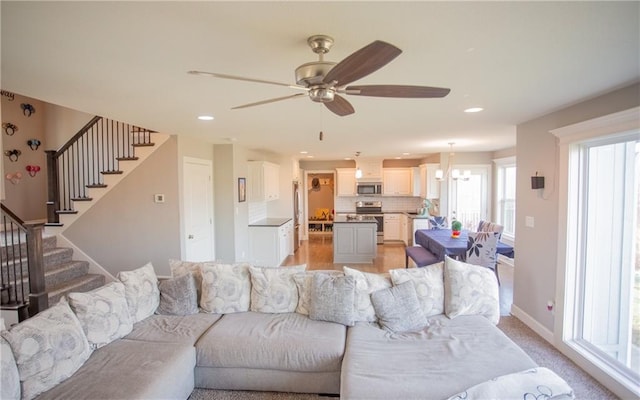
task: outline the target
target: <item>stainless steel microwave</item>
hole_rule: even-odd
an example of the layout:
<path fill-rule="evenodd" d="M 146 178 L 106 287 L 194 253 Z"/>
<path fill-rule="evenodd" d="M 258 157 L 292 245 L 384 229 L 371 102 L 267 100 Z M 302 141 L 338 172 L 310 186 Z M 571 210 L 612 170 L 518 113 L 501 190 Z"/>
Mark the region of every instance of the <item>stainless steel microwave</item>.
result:
<path fill-rule="evenodd" d="M 359 195 L 382 195 L 382 183 L 378 182 L 358 182 L 356 185 L 356 193 Z"/>

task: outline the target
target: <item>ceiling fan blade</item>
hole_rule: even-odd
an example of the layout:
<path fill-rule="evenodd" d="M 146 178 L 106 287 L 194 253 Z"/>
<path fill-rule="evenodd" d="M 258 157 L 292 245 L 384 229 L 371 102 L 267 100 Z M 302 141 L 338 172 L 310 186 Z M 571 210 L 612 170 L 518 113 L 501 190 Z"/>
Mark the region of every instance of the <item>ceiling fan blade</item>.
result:
<path fill-rule="evenodd" d="M 303 90 L 307 91 L 308 89 L 306 87 L 290 84 L 260 79 L 244 77 L 232 75 L 224 74 L 202 71 L 188 71 L 189 74 L 213 77 L 217 78 L 237 80 L 258 83 L 270 84 L 274 85 L 283 86 L 295 89 Z"/>
<path fill-rule="evenodd" d="M 402 50 L 388 43 L 381 41 L 375 41 L 370 44 L 353 53 L 333 67 L 327 74 L 323 80 L 324 83 L 331 84 L 335 81 L 342 86 L 364 77 L 379 69 L 394 59 L 403 52 Z"/>
<path fill-rule="evenodd" d="M 335 94 L 334 96 L 334 100 L 330 102 L 323 103 L 329 110 L 336 114 L 340 116 L 344 116 L 349 115 L 354 113 L 355 111 L 353 107 L 345 98 Z"/>
<path fill-rule="evenodd" d="M 439 98 L 447 96 L 450 92 L 450 88 L 444 88 L 421 86 L 399 85 L 359 85 L 355 86 L 349 86 L 344 89 L 344 93 L 351 95 L 382 97 L 409 98 Z"/>
<path fill-rule="evenodd" d="M 239 109 L 251 107 L 280 101 L 289 99 L 297 97 L 306 96 L 306 94 L 302 93 L 298 93 L 296 94 L 282 97 L 274 98 L 257 102 L 242 105 L 238 106 L 232 107 L 232 109 Z"/>

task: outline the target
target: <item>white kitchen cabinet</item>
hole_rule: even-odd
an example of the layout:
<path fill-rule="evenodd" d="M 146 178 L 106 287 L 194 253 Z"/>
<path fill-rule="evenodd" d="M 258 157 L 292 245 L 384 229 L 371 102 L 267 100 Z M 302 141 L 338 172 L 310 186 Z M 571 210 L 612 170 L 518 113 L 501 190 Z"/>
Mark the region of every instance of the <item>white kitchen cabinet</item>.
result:
<path fill-rule="evenodd" d="M 383 168 L 383 194 L 393 196 L 413 196 L 413 177 L 411 168 Z"/>
<path fill-rule="evenodd" d="M 401 229 L 401 222 L 400 220 L 401 214 L 389 213 L 384 213 L 384 241 L 397 241 L 402 240 L 400 229 Z"/>
<path fill-rule="evenodd" d="M 426 218 L 411 218 L 412 222 L 407 225 L 412 228 L 408 232 L 409 234 L 407 246 L 413 246 L 415 241 L 415 234 L 416 230 L 421 229 L 429 229 L 430 227 L 429 220 Z"/>
<path fill-rule="evenodd" d="M 249 226 L 249 244 L 250 258 L 252 263 L 257 266 L 278 266 L 284 261 L 287 256 L 293 252 L 293 223 L 291 220 L 279 226 Z"/>
<path fill-rule="evenodd" d="M 355 168 L 336 168 L 336 174 L 337 178 L 336 187 L 336 196 L 356 196 L 356 187 Z"/>
<path fill-rule="evenodd" d="M 412 222 L 412 218 L 411 220 L 406 214 L 400 214 L 400 233 L 401 239 L 405 246 L 407 246 L 409 242 L 409 236 L 410 234 L 408 226 L 409 226 L 409 222 Z"/>
<path fill-rule="evenodd" d="M 440 195 L 440 182 L 436 178 L 436 171 L 440 168 L 440 164 L 430 163 L 428 164 L 423 164 L 419 166 L 420 170 L 420 197 L 430 199 L 439 199 Z"/>
<path fill-rule="evenodd" d="M 357 168 L 361 168 L 362 176 L 359 180 L 371 182 L 374 181 L 380 182 L 383 179 L 382 172 L 383 171 L 382 164 L 382 160 L 369 160 L 363 159 L 361 160 L 357 160 Z"/>
<path fill-rule="evenodd" d="M 253 202 L 262 202 L 276 200 L 279 198 L 279 165 L 264 161 L 248 161 L 247 193 L 248 201 Z"/>

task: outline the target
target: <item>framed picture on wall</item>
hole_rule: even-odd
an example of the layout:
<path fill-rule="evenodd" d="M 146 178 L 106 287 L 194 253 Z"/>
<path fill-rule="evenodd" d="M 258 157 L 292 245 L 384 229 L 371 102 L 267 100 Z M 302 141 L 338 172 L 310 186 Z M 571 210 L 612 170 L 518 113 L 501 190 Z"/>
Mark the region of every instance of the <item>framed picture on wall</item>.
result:
<path fill-rule="evenodd" d="M 238 179 L 238 201 L 241 202 L 245 202 L 246 200 L 246 178 L 242 177 Z"/>

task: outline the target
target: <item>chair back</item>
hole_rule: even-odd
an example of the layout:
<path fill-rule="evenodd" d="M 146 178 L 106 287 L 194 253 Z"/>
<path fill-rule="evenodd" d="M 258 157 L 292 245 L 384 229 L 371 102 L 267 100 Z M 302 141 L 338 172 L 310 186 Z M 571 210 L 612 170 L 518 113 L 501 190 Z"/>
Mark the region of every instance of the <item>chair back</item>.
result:
<path fill-rule="evenodd" d="M 487 221 L 482 221 L 482 219 L 479 223 L 477 230 L 479 232 L 493 232 L 498 234 L 498 240 L 500 240 L 504 228 L 502 225 Z"/>
<path fill-rule="evenodd" d="M 429 221 L 431 229 L 443 229 L 447 228 L 446 217 L 447 216 L 433 216 L 429 218 Z"/>
<path fill-rule="evenodd" d="M 468 232 L 468 238 L 466 256 L 466 263 L 483 266 L 495 271 L 496 270 L 498 233 L 492 232 Z"/>

